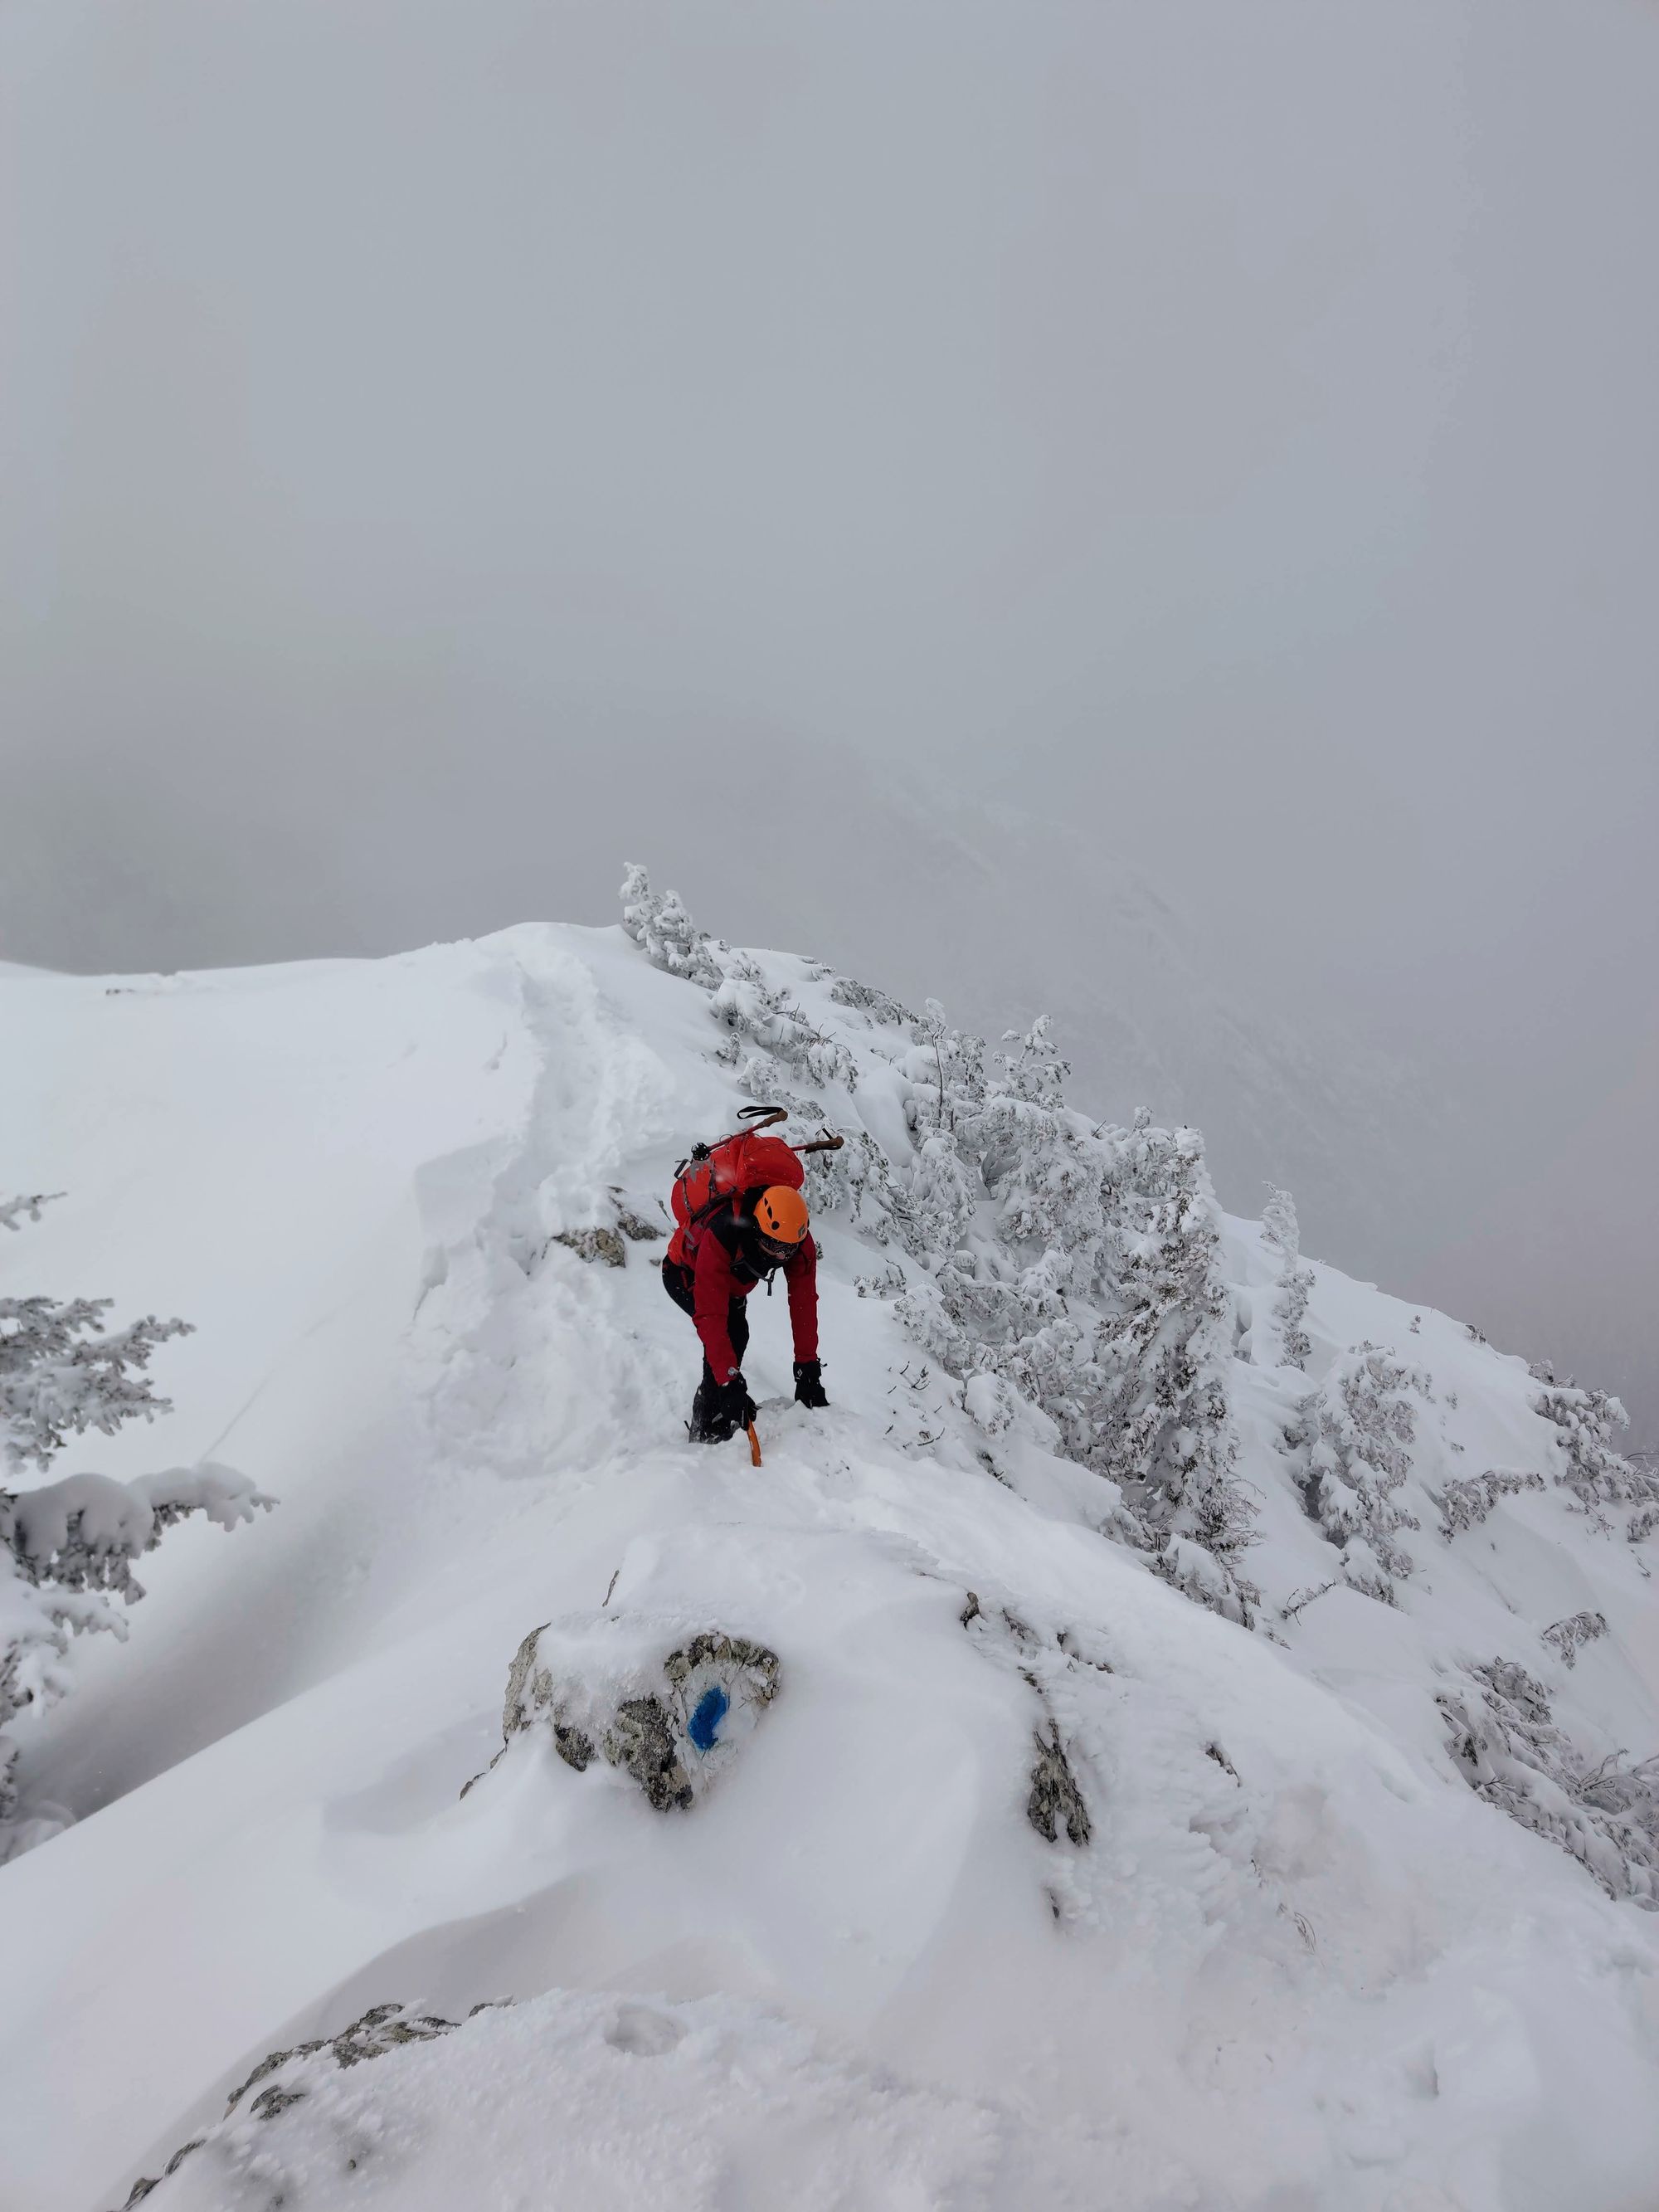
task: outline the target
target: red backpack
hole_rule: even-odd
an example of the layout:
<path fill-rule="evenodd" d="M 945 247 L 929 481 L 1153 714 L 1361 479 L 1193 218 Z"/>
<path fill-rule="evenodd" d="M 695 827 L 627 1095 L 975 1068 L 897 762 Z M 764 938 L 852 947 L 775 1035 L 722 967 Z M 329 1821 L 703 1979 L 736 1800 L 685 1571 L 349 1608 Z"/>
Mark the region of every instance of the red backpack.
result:
<path fill-rule="evenodd" d="M 668 1258 L 680 1266 L 693 1266 L 702 1226 L 735 1194 L 781 1185 L 800 1189 L 805 1175 L 798 1150 L 781 1138 L 760 1133 L 760 1129 L 787 1118 L 785 1109 L 760 1107 L 743 1109 L 744 1118 L 764 1117 L 757 1127 L 739 1131 L 709 1146 L 698 1145 L 678 1167 L 670 1198 L 677 1226 L 669 1247 Z"/>

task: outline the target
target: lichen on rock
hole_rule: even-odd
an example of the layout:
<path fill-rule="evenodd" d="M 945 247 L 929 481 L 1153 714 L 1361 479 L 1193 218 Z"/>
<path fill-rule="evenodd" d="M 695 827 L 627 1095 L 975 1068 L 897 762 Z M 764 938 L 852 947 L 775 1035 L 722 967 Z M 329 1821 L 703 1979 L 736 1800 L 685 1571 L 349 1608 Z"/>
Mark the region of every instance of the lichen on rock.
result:
<path fill-rule="evenodd" d="M 618 1269 L 626 1266 L 626 1250 L 622 1237 L 615 1228 L 600 1226 L 560 1232 L 555 1236 L 554 1241 L 574 1252 L 578 1257 L 590 1263 L 599 1261 Z"/>
<path fill-rule="evenodd" d="M 608 1763 L 633 1775 L 654 1809 L 689 1808 L 694 1799 L 693 1787 L 679 1759 L 675 1728 L 661 1703 L 654 1696 L 628 1700 L 619 1707 L 614 1723 L 605 1736 L 603 1749 Z"/>

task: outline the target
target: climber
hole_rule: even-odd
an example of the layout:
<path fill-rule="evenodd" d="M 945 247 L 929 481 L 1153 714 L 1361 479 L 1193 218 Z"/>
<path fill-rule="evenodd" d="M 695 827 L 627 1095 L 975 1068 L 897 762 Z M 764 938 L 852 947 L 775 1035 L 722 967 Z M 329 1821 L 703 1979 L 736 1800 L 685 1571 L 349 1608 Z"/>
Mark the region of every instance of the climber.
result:
<path fill-rule="evenodd" d="M 704 1350 L 702 1376 L 693 1401 L 690 1432 L 695 1442 L 724 1442 L 754 1420 L 756 1409 L 740 1367 L 750 1334 L 744 1301 L 758 1284 L 781 1271 L 787 1291 L 793 1340 L 795 1401 L 813 1410 L 828 1407 L 817 1352 L 816 1248 L 809 1230 L 807 1206 L 799 1188 L 774 1184 L 729 1191 L 685 1218 L 676 1206 L 678 1224 L 662 1266 L 665 1287 L 678 1306 L 692 1317 Z"/>

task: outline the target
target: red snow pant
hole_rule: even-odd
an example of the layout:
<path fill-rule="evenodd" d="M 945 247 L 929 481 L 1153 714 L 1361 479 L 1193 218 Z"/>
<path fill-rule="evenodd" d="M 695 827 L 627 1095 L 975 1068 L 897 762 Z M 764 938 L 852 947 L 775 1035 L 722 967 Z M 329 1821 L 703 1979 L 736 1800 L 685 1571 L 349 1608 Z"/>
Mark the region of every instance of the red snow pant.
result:
<path fill-rule="evenodd" d="M 695 1322 L 693 1270 L 665 1258 L 661 1267 L 665 1290 L 677 1305 Z M 726 1322 L 736 1362 L 741 1366 L 750 1336 L 746 1297 L 734 1295 L 730 1301 Z M 705 1352 L 702 1365 L 702 1388 L 711 1393 L 719 1387 Z"/>

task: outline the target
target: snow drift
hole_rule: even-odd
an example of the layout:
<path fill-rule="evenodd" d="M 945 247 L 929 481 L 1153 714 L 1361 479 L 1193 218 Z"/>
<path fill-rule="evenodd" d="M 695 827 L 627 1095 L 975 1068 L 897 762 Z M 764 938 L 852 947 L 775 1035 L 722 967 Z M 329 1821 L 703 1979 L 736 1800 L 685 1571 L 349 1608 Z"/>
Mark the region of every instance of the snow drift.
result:
<path fill-rule="evenodd" d="M 1098 1128 L 1067 1104 L 1041 1030 L 997 1052 L 804 959 L 722 946 L 635 875 L 626 932 L 530 927 L 391 961 L 129 981 L 0 978 L 8 1056 L 31 1076 L 0 1102 L 7 1183 L 70 1194 L 3 1250 L 9 1285 L 186 1314 L 197 1333 L 165 1348 L 167 1459 L 234 1464 L 283 1506 L 224 1547 L 186 1524 L 153 1558 L 131 1638 L 77 1644 L 74 1697 L 19 1735 L 21 1786 L 79 1821 L 0 1870 L 0 2204 L 20 2212 L 197 2209 L 444 2205 L 1203 2208 L 1212 2212 L 1638 2212 L 1659 2153 L 1659 1827 L 1646 1754 L 1659 1746 L 1651 1478 L 1618 1457 L 1609 1405 L 1302 1255 L 1282 1193 L 1257 1223 L 1220 1212 L 1191 1132 Z M 684 1442 L 696 1348 L 655 1272 L 673 1163 L 761 1096 L 849 1139 L 815 1172 L 829 1413 L 787 1404 L 788 1332 L 761 1300 L 749 1362 L 766 1455 Z M 138 1474 L 155 1445 L 124 1434 L 100 1448 L 112 1478 Z"/>

